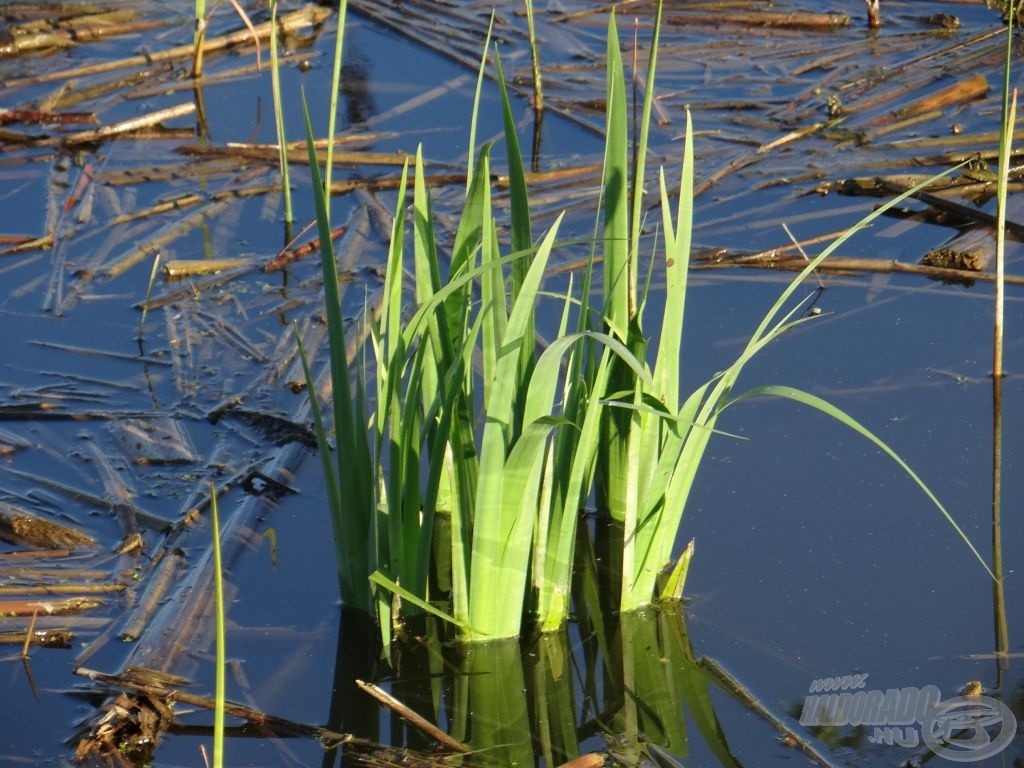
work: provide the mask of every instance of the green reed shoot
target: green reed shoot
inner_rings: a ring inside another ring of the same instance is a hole
[[[1005,58],[1000,129],[999,164],[997,180],[997,211],[995,267],[996,271],[994,313],[993,364],[993,377],[1003,376],[1003,333],[1005,282],[1005,231],[1007,192],[1012,143],[1016,120],[1017,92],[1015,88],[1011,89],[1011,75],[1013,55],[1014,27],[1016,16],[1016,2],[1009,0],[1007,25],[1007,44]]]
[[[284,219],[286,224],[291,224],[294,220],[292,209],[289,169],[287,150],[287,138],[281,96],[278,27],[277,22],[278,0],[268,0],[268,5],[271,23],[269,44],[271,57],[271,79],[276,133],[279,151],[279,160],[284,201]]]
[[[771,306],[736,361],[684,398],[679,391],[684,316],[693,210],[693,128],[687,115],[678,205],[672,205],[663,171],[659,180],[662,250],[657,254],[667,285],[658,344],[648,365],[647,288],[639,285],[645,159],[661,12],[659,2],[635,164],[630,168],[624,75],[614,15],[608,26],[607,127],[603,189],[603,291],[599,306],[591,300],[592,268],[585,271],[578,298],[572,286],[560,300],[542,297],[541,287],[561,219],[534,245],[525,175],[500,60],[496,57],[504,123],[511,210],[509,246],[499,242],[490,189],[490,145],[481,148],[467,188],[447,271],[444,277],[421,150],[415,160],[410,259],[405,250],[406,168],[400,186],[379,315],[369,319],[375,362],[375,405],[368,411],[361,373],[351,383],[325,196],[307,113],[306,126],[321,247],[331,354],[337,463],[333,463],[315,395],[313,410],[332,512],[343,597],[349,604],[369,610],[372,601],[385,628],[393,609],[444,614],[456,623],[464,640],[477,641],[517,636],[527,614],[544,630],[556,629],[567,621],[579,511],[596,490],[600,508],[625,524],[619,608],[632,611],[659,599],[679,599],[690,557],[684,554],[667,575],[685,504],[718,417],[729,406],[762,395],[782,397],[819,409],[875,443],[918,483],[984,565],[983,560],[928,488],[889,447],[848,415],[816,397],[788,387],[768,386],[733,395],[733,388],[746,363],[789,329],[807,321],[789,299],[830,252],[906,195],[864,218],[808,264]],[[432,595],[428,589],[434,521],[444,514],[450,527],[450,594]],[[541,353],[533,329],[539,307],[553,300],[561,313],[557,336]],[[405,273],[412,273],[411,298],[402,290]],[[450,598],[448,612],[434,604]],[[379,590],[371,600],[369,581]]]
[[[216,623],[215,638],[216,649],[215,656],[215,691],[213,761],[214,768],[224,768],[224,754],[226,667],[226,642],[225,613],[219,518],[216,487],[211,486],[210,492],[211,504],[211,515],[213,542],[213,571],[215,602],[215,619]]]
[[[538,114],[544,111],[544,100],[541,68],[534,19],[534,13],[533,0],[525,0],[525,5],[529,43],[531,58],[534,97],[533,102],[534,109]]]
[[[205,0],[195,0],[194,7],[194,24],[193,63],[191,73],[191,78],[198,78],[202,76],[203,68],[203,57],[205,36],[207,23],[206,16],[206,4]]]
[[[327,142],[326,159],[324,173],[324,181],[326,193],[329,199],[333,169],[334,141],[336,130],[336,124],[343,57],[344,32],[346,24],[347,10],[347,0],[339,0],[338,15],[334,54],[332,66],[331,91],[329,102],[329,115],[327,133]]]

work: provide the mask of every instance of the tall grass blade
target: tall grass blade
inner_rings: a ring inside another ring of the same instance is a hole
[[[367,577],[375,569],[376,553],[371,523],[376,505],[375,487],[377,476],[368,441],[364,404],[350,385],[339,283],[327,212],[327,201],[315,152],[312,128],[308,110],[303,98],[303,110],[314,199],[320,243],[322,272],[324,279],[325,311],[328,327],[331,375],[335,406],[333,410],[336,441],[336,465],[326,476],[334,475],[338,490],[333,496],[335,503],[330,510],[336,548],[339,556],[339,578],[344,602],[351,607],[370,612],[373,606]],[[311,405],[316,397],[315,388],[310,384]]]
[[[269,44],[271,55],[271,80],[276,132],[279,152],[279,160],[284,201],[284,219],[286,224],[291,224],[294,220],[292,209],[289,170],[287,154],[287,136],[285,126],[284,112],[282,104],[279,64],[277,10],[278,12],[278,0],[268,0],[270,15],[271,27]]]
[[[609,18],[607,47],[606,120],[603,190],[604,220],[603,243],[603,320],[609,332],[626,343],[630,342],[630,328],[635,299],[631,282],[627,159],[628,155],[627,118],[624,73],[615,16],[613,11]],[[620,410],[610,410],[604,416],[600,446],[601,486],[599,490],[599,504],[613,519],[624,520],[630,475],[628,448],[631,414]],[[610,386],[612,391],[633,390],[627,374],[613,364]]]
[[[493,377],[485,392],[485,422],[481,441],[478,485],[475,499],[469,586],[469,622],[491,638],[513,637],[519,635],[532,528],[533,514],[522,520],[518,501],[529,497],[531,483],[540,476],[523,468],[544,455],[544,443],[534,432],[524,431],[528,451],[512,452],[514,404],[516,397],[516,376],[524,333],[533,314],[539,288],[562,216],[560,216],[540,244],[510,314],[498,348]],[[504,312],[504,308],[491,304],[480,311]],[[510,475],[505,474],[506,457],[509,462]],[[502,601],[494,600],[494,594],[502,595]]]
[[[924,482],[889,445],[851,416],[832,404],[812,394],[788,386],[766,385],[750,389],[731,399],[725,407],[756,397],[771,396],[787,399],[814,408],[831,417],[848,428],[866,438],[896,463],[918,486],[939,511],[989,575],[994,579],[994,575],[986,562],[965,533],[931,490]]]
[[[332,66],[331,90],[329,101],[329,113],[327,135],[327,145],[324,175],[325,194],[330,195],[333,168],[334,144],[338,106],[338,95],[340,91],[344,43],[344,34],[346,26],[347,10],[347,0],[339,0],[335,45]]]
[[[468,196],[474,177],[474,159],[476,151],[476,138],[483,83],[486,70],[488,52],[490,48],[496,11],[492,9],[481,57],[474,94],[473,107],[471,113],[467,159],[466,186]]]

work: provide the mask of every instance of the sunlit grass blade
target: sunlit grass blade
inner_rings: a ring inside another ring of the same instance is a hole
[[[792,387],[773,385],[765,385],[750,389],[734,397],[727,403],[726,407],[754,398],[768,396],[786,399],[811,407],[827,415],[868,440],[895,462],[918,486],[939,511],[989,575],[996,579],[987,563],[965,533],[945,507],[920,477],[888,444],[847,413],[819,397]]]
[[[216,487],[210,486],[211,519],[213,540],[213,571],[215,606],[215,684],[213,762],[214,768],[222,768],[224,763],[225,710],[226,686],[226,642],[225,609],[219,519]]]
[[[277,20],[278,0],[267,0],[270,13],[271,27],[269,44],[271,56],[271,80],[275,122],[278,146],[283,198],[284,198],[284,219],[287,224],[292,223],[294,219],[292,209],[289,168],[287,154],[287,139],[281,95],[280,68],[278,45],[278,25]],[[329,222],[329,213],[325,209],[326,221]],[[321,244],[325,242],[321,237]]]
[[[674,411],[678,408],[682,337],[690,255],[693,208],[693,171],[694,161],[692,119],[687,110],[677,216],[677,221],[673,224],[671,216],[672,208],[666,186],[663,169],[659,174],[663,223],[665,288],[664,307],[659,341],[654,368],[655,390],[670,411]]]
[[[339,0],[337,14],[338,14],[332,71],[327,134],[327,144],[324,175],[325,192],[330,196],[333,169],[334,144],[338,106],[338,98],[341,88],[341,78],[347,11],[347,0]]]
[[[469,586],[470,591],[469,610],[470,622],[491,638],[518,636],[521,621],[532,526],[514,518],[512,508],[504,497],[522,493],[522,488],[506,485],[504,466],[512,446],[516,395],[516,376],[524,333],[535,311],[537,294],[562,217],[560,215],[538,247],[511,311],[500,343],[491,381],[485,383],[485,422],[481,441],[478,485],[475,499]],[[485,307],[481,311],[505,312],[504,307]],[[504,597],[501,601],[494,601],[495,590]],[[518,579],[520,587],[513,586]]]
[[[476,138],[483,83],[484,81],[495,19],[495,10],[492,9],[487,32],[482,50],[481,60],[478,70],[470,121],[467,159],[466,184],[467,197],[469,194],[474,176],[474,163],[476,150]]]
[[[623,67],[615,16],[613,11],[609,19],[607,38],[606,119],[603,190],[604,221],[602,278],[603,282],[603,322],[610,333],[629,344],[635,297],[635,286],[629,280],[632,271],[628,195],[628,166],[627,109]],[[632,416],[626,411],[612,410],[605,412],[602,429],[598,503],[613,519],[624,520],[628,503],[628,489],[630,478],[628,435]],[[610,386],[614,391],[633,390],[629,375],[613,363]]]
[[[380,572],[376,571],[369,575],[369,581],[399,596],[404,600],[414,605],[423,611],[454,625],[465,631],[472,631],[472,627],[462,622],[411,592],[403,588]]]

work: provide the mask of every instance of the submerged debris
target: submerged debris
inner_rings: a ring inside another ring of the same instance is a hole
[[[126,454],[134,464],[186,464],[198,461],[198,457],[191,442],[179,421],[168,417],[159,417],[151,419],[125,419],[116,421],[112,426],[114,434]]]

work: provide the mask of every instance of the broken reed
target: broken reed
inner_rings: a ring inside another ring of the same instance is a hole
[[[331,507],[343,599],[352,606],[376,610],[386,636],[395,612],[427,610],[455,622],[464,641],[481,641],[518,636],[525,616],[544,631],[560,628],[567,621],[579,511],[596,494],[600,513],[624,525],[619,573],[605,586],[623,612],[681,596],[689,556],[680,557],[668,572],[689,492],[720,414],[737,403],[769,395],[816,408],[876,444],[917,483],[987,570],[983,559],[935,496],[890,447],[852,417],[810,393],[774,384],[735,394],[732,390],[747,362],[791,328],[809,321],[792,295],[831,252],[885,211],[931,182],[926,181],[865,217],[809,262],[773,303],[734,362],[685,397],[679,390],[694,191],[692,126],[688,116],[677,207],[660,172],[661,248],[652,255],[667,280],[662,316],[650,318],[649,279],[641,282],[643,186],[661,14],[659,2],[634,163],[630,163],[625,80],[614,13],[608,23],[605,150],[602,190],[603,222],[578,290],[572,281],[561,298],[542,297],[540,287],[562,217],[534,244],[529,197],[508,92],[497,60],[508,168],[511,243],[503,247],[492,211],[489,144],[480,151],[464,201],[446,278],[440,252],[420,151],[415,159],[411,243],[412,305],[404,310],[406,169],[401,180],[379,316],[370,319],[377,395],[370,410],[363,367],[350,376],[326,199],[307,113],[307,137],[320,238],[330,342],[337,460],[330,459],[330,445],[315,396],[312,405]],[[557,334],[542,352],[537,346],[533,324],[551,301],[559,319]],[[451,540],[434,548],[434,521],[446,516]],[[658,346],[648,363],[649,327],[660,325]],[[431,567],[446,593],[433,595],[428,588]],[[592,303],[590,286],[601,280],[600,303]],[[475,411],[482,404],[485,417],[478,432]],[[595,271],[597,248],[602,252],[601,275]],[[316,391],[307,365],[309,392]]]

